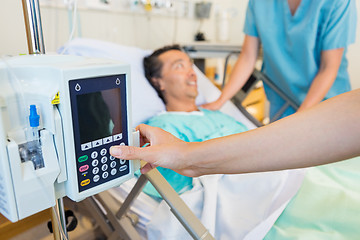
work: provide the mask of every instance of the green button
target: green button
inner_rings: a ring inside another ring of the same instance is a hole
[[[88,156],[86,155],[82,155],[84,156],[79,157],[78,162],[83,162],[88,160]]]

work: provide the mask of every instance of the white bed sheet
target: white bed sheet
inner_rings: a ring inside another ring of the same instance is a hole
[[[287,171],[236,175],[213,175],[194,178],[194,188],[180,196],[209,230],[215,238],[223,240],[232,239],[263,239],[291,198],[295,195],[301,184],[304,176],[304,170],[291,170]],[[162,102],[143,75],[142,58],[151,52],[137,48],[118,45],[112,43],[89,39],[75,39],[67,47],[65,53],[84,56],[110,58],[131,64],[132,105],[133,127],[165,109]],[[130,210],[139,215],[140,219],[138,229],[144,238],[155,239],[192,239],[172,214],[164,201],[159,203],[142,192]],[[221,92],[195,67],[198,78],[199,96],[196,103],[212,101],[218,97]],[[256,127],[229,101],[221,110],[243,123],[250,129]],[[109,190],[118,201],[123,201],[135,182],[134,178],[117,188]]]

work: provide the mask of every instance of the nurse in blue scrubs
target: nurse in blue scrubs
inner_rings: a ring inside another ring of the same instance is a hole
[[[346,58],[347,46],[355,42],[356,26],[356,11],[355,0],[249,0],[244,29],[245,37],[241,52],[230,78],[221,95],[216,101],[202,106],[209,109],[217,110],[228,100],[233,97],[246,82],[253,71],[261,43],[263,50],[263,63],[262,70],[279,88],[285,92],[300,106],[298,112],[334,96],[351,90],[347,69],[348,63]],[[265,86],[265,91],[270,104],[270,118],[283,106],[284,102],[274,91]],[[296,111],[289,106],[281,117],[292,114]]]

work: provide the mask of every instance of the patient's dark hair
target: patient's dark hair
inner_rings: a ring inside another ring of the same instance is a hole
[[[171,50],[177,50],[182,51],[182,49],[179,45],[175,44],[177,45],[171,45],[163,47],[154,51],[151,55],[144,57],[143,62],[145,76],[151,85],[157,92],[159,96],[165,104],[167,104],[166,103],[159,86],[152,81],[152,78],[160,78],[161,76],[161,72],[163,65],[163,63],[159,60],[159,56],[164,53]]]

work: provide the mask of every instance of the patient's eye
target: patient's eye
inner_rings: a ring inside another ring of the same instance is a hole
[[[175,69],[183,69],[184,67],[184,63],[180,62],[179,62],[175,64]]]

